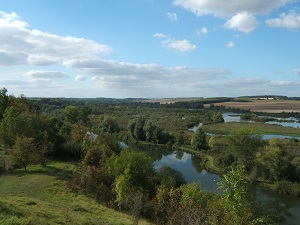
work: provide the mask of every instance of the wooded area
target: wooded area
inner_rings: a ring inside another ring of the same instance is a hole
[[[2,176],[13,173],[20,168],[27,170],[30,166],[39,164],[45,168],[51,160],[71,160],[79,163],[65,180],[70,192],[81,193],[94,198],[98,203],[130,214],[134,225],[142,218],[157,224],[277,224],[281,218],[263,209],[251,201],[246,194],[246,184],[250,182],[264,184],[281,193],[300,197],[300,141],[296,139],[279,139],[262,140],[261,135],[245,126],[230,133],[230,135],[208,136],[205,132],[205,125],[223,123],[222,108],[213,106],[209,109],[203,108],[204,102],[199,100],[162,105],[158,103],[141,102],[132,100],[62,99],[31,99],[6,94],[7,90],[3,88],[0,93],[0,136],[2,168]],[[199,155],[202,159],[202,166],[209,170],[213,170],[222,176],[219,186],[224,190],[223,194],[210,193],[202,190],[200,183],[187,184],[179,172],[166,166],[154,171],[153,164],[154,159],[144,150],[150,146],[158,146],[167,149],[179,149]],[[198,128],[195,132],[188,130],[200,123],[204,124],[204,128]],[[4,215],[0,215],[3,221],[8,218]],[[210,104],[215,102],[210,98]]]

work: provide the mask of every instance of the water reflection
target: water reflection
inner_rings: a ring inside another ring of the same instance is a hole
[[[282,119],[283,122],[277,121],[270,121],[265,123],[270,124],[275,124],[280,125],[284,127],[300,128],[300,120],[297,118],[293,117],[287,118],[269,117],[269,118]],[[241,120],[240,116],[241,114],[234,113],[228,112],[224,113],[223,114],[224,122],[252,122],[254,121],[249,121]],[[286,120],[295,121],[293,122],[285,122],[283,121],[288,121]]]
[[[181,172],[183,176],[187,183],[190,183],[200,181],[202,185],[203,190],[205,190],[213,192],[219,192],[221,191],[217,189],[216,181],[220,180],[219,179],[219,176],[214,174],[209,173],[200,166],[201,164],[201,160],[200,158],[185,152],[177,151],[176,151],[172,153],[172,154],[164,156],[159,160],[154,161],[154,168],[157,169],[161,168],[163,166],[168,166]],[[177,158],[178,153],[180,155],[181,159]]]
[[[156,157],[154,164],[154,168],[157,169],[161,168],[163,166],[168,166],[181,172],[183,176],[187,183],[201,181],[202,189],[208,191],[218,193],[222,192],[217,188],[217,181],[220,179],[218,175],[210,173],[205,170],[201,167],[202,163],[201,158],[191,154],[185,152],[179,151],[170,152],[169,150],[167,155],[165,149],[163,154],[156,148]],[[250,198],[255,200],[261,206],[269,210],[272,214],[276,215],[281,218],[284,218],[284,222],[280,224],[295,225],[300,223],[300,199],[278,194],[270,190],[258,187],[254,185],[249,185],[248,191]],[[162,157],[157,157],[158,152]]]

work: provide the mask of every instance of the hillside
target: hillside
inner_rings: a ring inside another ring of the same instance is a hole
[[[51,162],[44,168],[40,166],[30,166],[26,172],[19,170],[5,174],[0,177],[0,224],[132,224],[130,216],[113,210],[102,205],[96,203],[95,200],[86,196],[72,192],[67,188],[65,179],[69,177],[73,168],[75,167],[75,163],[71,162]],[[144,221],[140,221],[139,224],[151,224]]]

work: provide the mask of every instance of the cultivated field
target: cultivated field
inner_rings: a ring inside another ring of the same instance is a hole
[[[213,105],[221,106],[237,108],[249,110],[255,112],[279,113],[283,112],[299,112],[300,114],[300,101],[286,100],[254,100],[250,102],[230,102],[216,103]],[[206,108],[210,105],[206,104],[205,106]]]
[[[166,98],[152,99],[148,99],[143,101],[146,102],[152,102],[150,103],[159,102],[161,104],[168,104],[178,102],[185,102],[187,101],[198,100],[202,98],[198,98],[194,97],[196,98]]]

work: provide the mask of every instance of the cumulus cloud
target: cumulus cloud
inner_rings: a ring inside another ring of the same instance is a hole
[[[94,57],[100,54],[106,54],[112,51],[111,47],[94,42],[94,41],[81,38],[66,36],[60,36],[48,33],[38,30],[32,30],[27,27],[30,26],[15,13],[10,13],[0,12],[0,65],[5,66],[26,64],[33,65],[50,65],[65,60],[76,58],[81,58]]]
[[[165,15],[167,15],[168,19],[172,21],[173,22],[177,22],[178,18],[177,20],[177,14],[175,13],[171,13],[169,12]]]
[[[18,53],[4,51],[0,51],[0,66],[6,66],[19,65],[26,64],[28,55],[20,52]]]
[[[294,31],[300,30],[300,14],[293,11],[292,11],[287,14],[283,13],[277,18],[271,19],[266,20],[266,24],[269,26],[274,27],[278,27],[285,28],[289,30]]]
[[[157,97],[165,96],[165,90],[168,89],[168,95],[177,96],[179,91],[185,90],[184,95],[192,95],[195,91],[207,86],[207,84],[203,85],[206,81],[212,84],[222,79],[231,74],[231,71],[224,69],[213,68],[207,69],[180,67],[166,67],[156,64],[138,64],[128,63],[110,60],[99,60],[72,60],[65,62],[65,65],[71,68],[78,69],[80,72],[93,75],[90,79],[99,90],[100,87],[102,91],[110,91],[113,93],[124,93],[124,96],[139,97]]]
[[[18,28],[23,27],[27,27],[28,25],[25,21],[21,21],[19,16],[14,12],[10,13],[11,14],[1,11],[0,12],[0,28],[5,27],[14,27]]]
[[[235,42],[231,41],[230,42],[226,44],[226,47],[230,48],[235,47]]]
[[[206,34],[210,31],[205,27],[200,28],[202,29],[196,29],[196,33],[199,35],[204,34]]]
[[[162,41],[163,46],[170,49],[173,49],[180,52],[187,52],[196,50],[197,46],[192,44],[187,40],[186,39],[182,40],[167,39]]]
[[[161,33],[155,33],[153,36],[153,37],[158,38],[167,38],[167,35],[165,35]]]
[[[75,78],[76,81],[83,81],[87,79],[88,78],[84,75],[77,75]]]
[[[228,29],[232,29],[240,31],[245,33],[249,33],[255,30],[259,23],[255,17],[251,14],[247,12],[243,12],[237,14],[231,18],[224,24],[224,28]]]
[[[32,78],[39,78],[37,79],[42,78],[66,78],[70,77],[66,74],[58,71],[30,71],[25,74],[26,75]]]
[[[172,5],[183,7],[183,8],[192,12],[198,16],[208,15],[210,14],[215,16],[224,18],[231,17],[241,12],[248,12],[251,14],[266,14],[270,12],[291,2],[294,2],[294,0],[241,0],[228,0],[224,1],[216,0],[174,0]]]
[[[173,67],[166,67],[156,64],[136,64],[117,61],[113,60],[95,59],[83,59],[81,60],[69,60],[64,62],[64,65],[69,68],[73,68],[88,74],[101,74],[101,76],[127,76],[132,78],[145,78],[150,79],[154,78],[169,77],[176,78],[174,77],[187,78],[193,77],[210,78],[214,78],[232,73],[228,70],[222,69],[193,69],[186,67],[179,67],[181,66]]]
[[[293,72],[294,70],[294,74],[299,75],[300,75],[300,69],[294,69]]]

